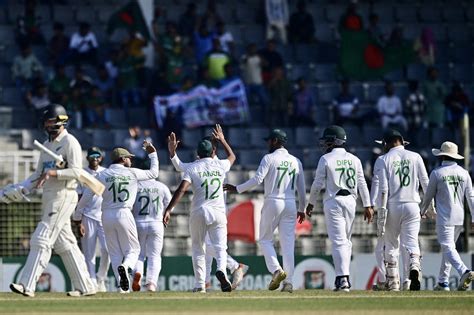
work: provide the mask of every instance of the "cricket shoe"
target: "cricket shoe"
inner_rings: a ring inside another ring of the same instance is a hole
[[[23,285],[21,284],[11,283],[10,286],[11,291],[18,294],[22,294],[23,296],[30,297],[34,297],[35,295],[35,293],[30,291],[26,291]]]
[[[97,292],[107,292],[107,289],[105,284],[105,280],[99,280],[97,284]]]
[[[137,272],[135,272],[133,279],[132,286],[132,290],[135,291],[140,291],[141,289],[141,280],[142,276],[141,273]]]
[[[74,297],[91,296],[95,295],[96,293],[96,291],[82,292],[78,290],[73,290],[75,291],[71,291],[67,292],[67,296]]]
[[[284,292],[293,293],[293,287],[291,283],[285,282],[284,282],[282,287],[281,292]]]
[[[338,276],[340,277],[336,277],[335,286],[335,287],[334,291],[338,291],[349,292],[351,286],[347,276]]]
[[[275,271],[273,274],[272,279],[269,284],[268,289],[271,290],[275,290],[279,288],[281,282],[286,279],[287,275],[282,269]]]
[[[250,267],[244,264],[240,263],[239,262],[239,266],[232,274],[232,290],[235,290],[239,285],[242,282],[243,278],[246,274],[249,268]]]
[[[419,291],[421,287],[422,274],[418,267],[416,266],[415,266],[410,269],[409,278],[411,282],[410,283],[409,287],[410,291]]]
[[[131,292],[128,290],[124,290],[121,288],[119,286],[117,292],[121,294],[128,294]]]
[[[444,282],[442,283],[438,282],[434,287],[434,291],[450,291],[449,283],[448,282]]]
[[[468,270],[461,276],[460,281],[458,288],[459,291],[464,291],[468,289],[469,287],[469,286],[474,279],[474,272],[469,270]]]
[[[387,282],[387,290],[390,291],[400,291],[400,284],[399,280],[394,280],[388,279]]]
[[[402,285],[402,289],[403,291],[407,291],[411,289],[410,288],[411,280],[405,280]]]
[[[122,264],[117,267],[119,278],[119,287],[124,291],[129,291],[130,286],[130,282],[128,277],[128,273],[126,267]]]
[[[152,283],[147,283],[145,286],[145,290],[149,292],[156,292],[156,285],[155,285]]]
[[[375,284],[373,284],[372,289],[374,291],[385,291],[387,290],[387,286],[386,282],[378,282]]]
[[[215,275],[216,275],[217,279],[219,280],[222,292],[231,292],[232,290],[232,286],[231,284],[224,273],[223,271],[218,270]]]
[[[191,291],[194,293],[199,293],[204,294],[206,293],[206,289],[204,288],[195,288]]]

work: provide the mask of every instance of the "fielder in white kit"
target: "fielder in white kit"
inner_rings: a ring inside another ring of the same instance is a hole
[[[72,232],[70,218],[77,204],[78,196],[76,191],[77,185],[77,180],[82,169],[82,157],[81,146],[75,137],[68,133],[65,127],[69,119],[66,111],[62,105],[53,104],[44,108],[42,119],[42,126],[48,134],[50,139],[43,143],[46,148],[63,157],[66,163],[62,165],[57,165],[53,157],[42,151],[36,170],[29,178],[19,184],[7,186],[0,194],[0,200],[6,202],[19,201],[34,188],[43,187],[42,202],[42,216],[30,240],[30,251],[18,283],[10,283],[10,289],[14,292],[30,297],[34,296],[37,281],[49,262],[53,248],[61,257],[74,287],[75,291],[67,292],[71,296],[95,295],[96,291],[92,281],[89,276],[84,257],[79,248],[75,237]]]
[[[343,148],[347,138],[344,128],[334,125],[325,129],[320,139],[320,143],[325,153],[320,159],[316,171],[314,181],[311,188],[309,203],[305,212],[309,217],[321,194],[323,194],[323,207],[328,234],[332,244],[332,255],[336,272],[335,291],[349,291],[351,286],[350,281],[350,265],[352,249],[351,237],[353,224],[356,212],[356,205],[357,195],[360,195],[364,209],[364,219],[371,223],[373,214],[370,197],[360,159]]]
[[[220,283],[222,292],[232,292],[232,287],[226,275],[227,249],[227,221],[223,187],[222,185],[225,179],[225,175],[235,161],[235,155],[226,141],[220,125],[216,125],[212,136],[223,145],[228,159],[215,159],[215,149],[209,140],[201,140],[198,145],[197,152],[199,159],[191,164],[186,170],[181,183],[165,211],[164,222],[166,226],[170,220],[170,212],[176,205],[190,186],[192,186],[193,194],[190,217],[190,231],[192,243],[192,257],[196,283],[198,286],[192,291],[205,293],[205,274],[206,270],[205,257],[205,239],[207,232],[216,253],[217,269],[216,276]]]
[[[371,183],[371,189],[370,193],[372,204],[375,208],[377,215],[377,219],[376,223],[377,227],[377,243],[374,252],[377,265],[377,277],[372,289],[376,291],[382,291],[387,289],[385,258],[384,259],[385,241],[384,243],[385,226],[387,214],[387,196],[383,196],[383,200],[379,203],[377,199],[379,196],[378,192],[379,190],[379,181],[378,174],[381,173],[377,170],[383,166],[383,162],[379,156],[376,161],[374,167],[373,175]],[[410,282],[409,277],[409,256],[407,251],[402,251],[401,254],[403,284],[403,290],[409,290],[409,286]],[[410,142],[404,141],[405,146]],[[380,144],[383,142],[375,141]],[[379,208],[375,207],[380,204]]]
[[[436,228],[438,239],[442,249],[442,261],[437,285],[435,286],[435,290],[449,291],[449,277],[452,265],[456,270],[460,277],[460,281],[458,289],[462,291],[467,290],[470,284],[474,279],[474,272],[468,269],[461,259],[456,249],[456,242],[463,229],[464,215],[464,199],[466,199],[470,210],[472,219],[471,226],[474,227],[474,197],[472,189],[472,182],[470,177],[468,171],[457,164],[457,161],[465,158],[458,154],[458,149],[457,145],[451,142],[444,142],[439,149],[432,149],[433,155],[438,156],[442,162],[440,166],[431,172],[429,182],[423,202],[421,206],[421,212],[423,216],[429,209],[433,198],[435,198],[436,208]]]
[[[102,214],[101,210],[102,196],[93,195],[91,200],[80,198],[88,188],[84,185],[79,185],[77,190],[79,195],[79,201],[76,209],[73,214],[72,220],[80,222],[81,248],[85,258],[90,277],[96,286],[98,292],[106,292],[105,280],[110,264],[110,260],[107,248],[104,231],[101,218]],[[87,159],[89,163],[88,167],[83,168],[89,173],[95,176],[106,169],[100,165],[103,159],[103,152],[97,147],[90,147],[87,152]],[[97,241],[99,241],[100,247],[100,263],[98,271],[96,273],[96,249]]]
[[[171,193],[168,187],[164,184],[154,179],[138,182],[138,190],[135,203],[133,207],[133,214],[137,226],[138,238],[141,247],[139,257],[136,266],[132,286],[133,291],[140,291],[141,287],[141,278],[144,273],[144,261],[147,260],[147,265],[145,287],[146,291],[153,292],[157,290],[157,284],[162,265],[161,255],[163,247],[164,226],[163,221],[164,208],[168,205],[171,199]]]
[[[227,267],[232,275],[232,289],[235,290],[239,285],[242,281],[249,268],[247,265],[237,262],[234,258],[227,254]],[[168,147],[170,158],[175,169],[179,172],[183,172],[193,163],[185,163],[181,161],[176,153],[176,150],[179,143],[174,133],[171,133],[168,138]],[[216,253],[214,248],[212,245],[208,235],[206,235],[206,289],[211,286],[210,282],[211,276],[212,260],[216,257]],[[202,140],[207,140],[211,141],[214,150],[217,150],[216,144],[212,137],[206,137]],[[213,158],[218,159],[217,154]]]
[[[115,148],[112,152],[111,156],[112,164],[98,175],[98,179],[104,184],[106,188],[102,196],[102,222],[106,237],[106,241],[113,270],[120,288],[119,292],[124,293],[129,292],[130,284],[128,273],[135,268],[140,252],[140,245],[138,239],[136,224],[132,212],[132,208],[136,198],[138,187],[138,182],[157,178],[159,170],[157,153],[153,145],[147,141],[144,141],[144,147],[151,161],[149,170],[143,170],[131,167],[131,158],[134,156],[124,148]],[[90,198],[90,194],[87,190],[83,198],[87,196]]]
[[[266,139],[270,153],[263,157],[254,177],[237,186],[226,184],[225,189],[232,192],[242,193],[264,182],[264,200],[259,228],[261,233],[258,242],[264,255],[267,268],[272,274],[272,280],[268,286],[269,290],[277,290],[283,281],[282,291],[292,293],[293,287],[295,231],[296,220],[303,221],[305,216],[304,211],[306,200],[304,173],[300,160],[289,153],[284,147],[288,137],[285,132],[279,129],[274,129]],[[283,269],[279,263],[273,242],[274,231],[278,227],[281,249],[281,254],[283,258]],[[299,209],[296,208],[296,192],[298,195]]]
[[[380,166],[376,168],[377,175],[380,181],[380,186],[377,199],[380,203],[387,195],[387,213],[384,237],[387,286],[388,290],[395,291],[400,291],[400,280],[398,263],[400,242],[403,249],[409,253],[409,270],[410,290],[420,290],[421,280],[420,250],[418,240],[420,225],[420,211],[419,204],[421,200],[418,192],[420,185],[425,193],[428,183],[428,176],[421,156],[417,153],[405,149],[402,135],[397,130],[388,130],[384,133],[383,140],[384,148],[387,153],[380,158]],[[383,204],[375,204],[377,209],[383,208]]]

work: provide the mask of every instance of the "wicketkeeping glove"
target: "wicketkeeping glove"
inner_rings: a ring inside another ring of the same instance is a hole
[[[379,237],[383,237],[385,232],[385,227],[387,216],[387,212],[389,211],[385,208],[378,208],[377,211],[377,236]]]

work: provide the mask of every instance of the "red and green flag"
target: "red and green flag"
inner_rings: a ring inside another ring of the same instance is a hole
[[[403,68],[406,65],[415,61],[416,57],[412,45],[407,42],[395,47],[388,46],[386,47],[380,47],[371,37],[367,31],[341,31],[341,41],[339,70],[344,77],[355,80],[361,80],[380,79],[386,74],[394,70]]]
[[[122,7],[111,15],[107,24],[107,32],[111,34],[117,29],[125,29],[134,31],[140,33],[146,40],[150,40],[150,34],[141,9],[137,1],[130,1],[129,3]]]

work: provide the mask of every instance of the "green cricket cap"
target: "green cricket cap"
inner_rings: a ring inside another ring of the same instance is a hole
[[[197,149],[197,153],[199,157],[208,157],[212,154],[213,148],[213,147],[212,143],[208,140],[201,140],[198,144]]]
[[[280,129],[273,129],[268,136],[263,139],[266,141],[267,141],[271,139],[275,139],[279,140],[283,144],[287,142],[287,136],[286,132]]]
[[[127,150],[123,148],[116,148],[112,151],[111,155],[111,159],[112,161],[116,161],[124,157],[131,157],[136,156],[132,154]]]

